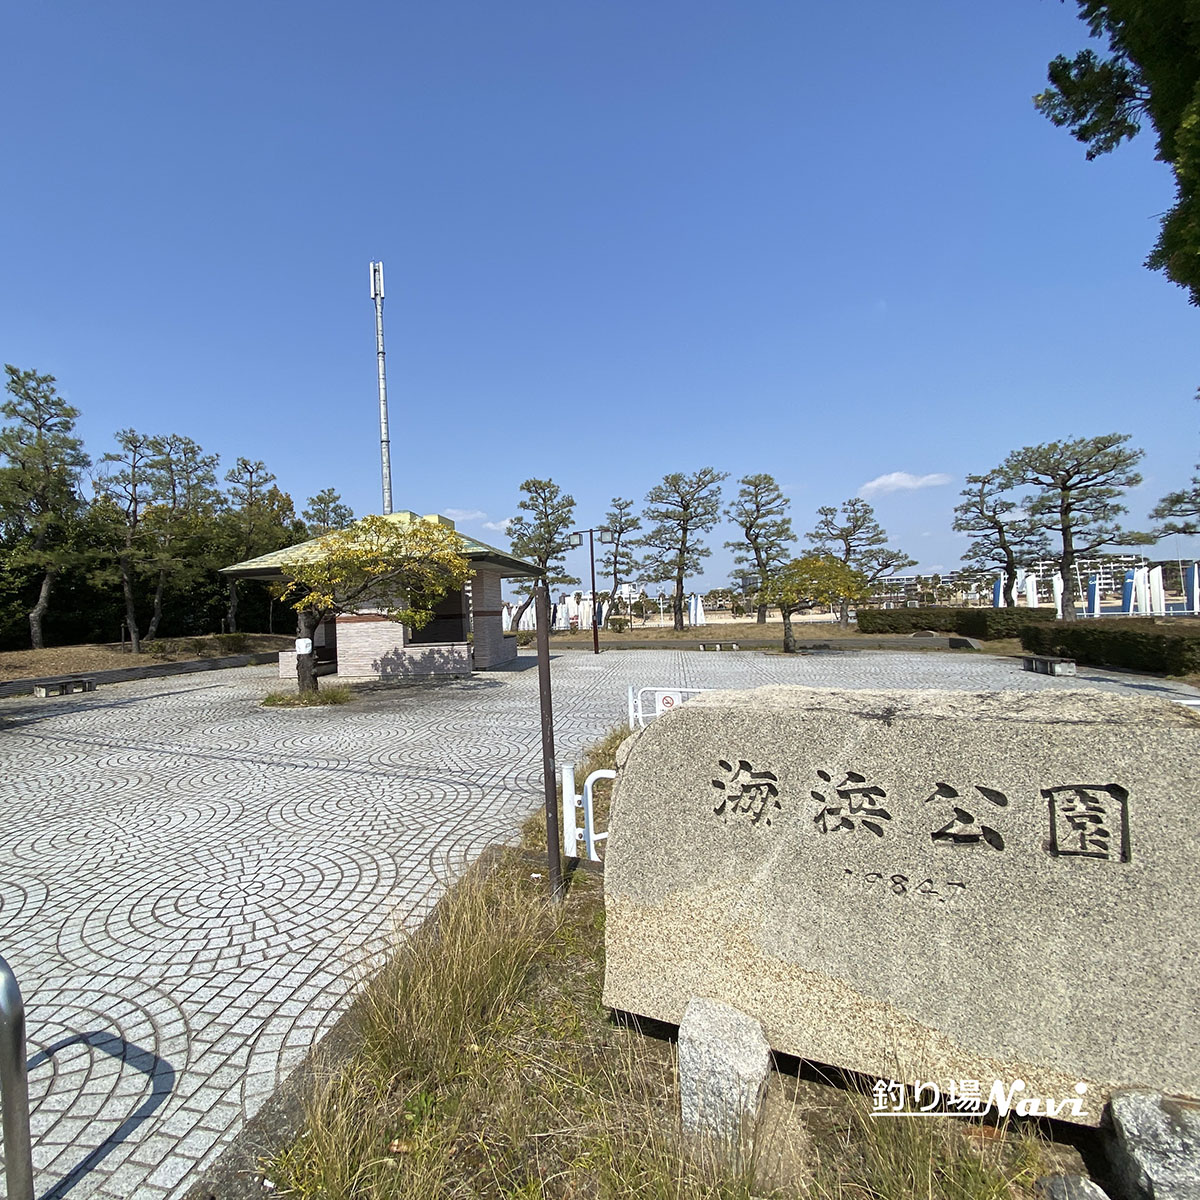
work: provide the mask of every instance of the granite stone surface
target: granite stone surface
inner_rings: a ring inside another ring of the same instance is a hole
[[[969,1080],[1016,1111],[1096,1125],[1110,1092],[1121,1087],[1200,1096],[1200,981],[1193,952],[1198,919],[1196,763],[1200,758],[1200,716],[1177,704],[1070,689],[1041,692],[846,691],[770,687],[702,694],[629,739],[620,753],[606,865],[606,1004],[675,1023],[695,995],[722,1000],[759,1020],[773,1049],[902,1082]]]
[[[1109,1200],[1108,1194],[1090,1179],[1079,1175],[1057,1174],[1039,1178],[1034,1185],[1035,1194],[1042,1200]]]
[[[728,1146],[736,1146],[741,1136],[750,1132],[758,1115],[771,1065],[770,1047],[757,1020],[722,1002],[698,997],[689,1001],[680,1024],[677,1046],[682,1125],[685,1132],[709,1137]]]
[[[1137,1200],[1200,1200],[1200,1110],[1171,1098],[1150,1093],[1124,1092],[1113,1097],[1111,1103],[1111,1133],[1109,1153],[1116,1177],[1121,1181],[1126,1195]]]

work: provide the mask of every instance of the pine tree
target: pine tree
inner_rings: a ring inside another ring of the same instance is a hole
[[[351,507],[343,503],[340,494],[332,488],[325,488],[307,500],[308,507],[302,511],[302,516],[307,525],[309,537],[318,537],[333,531],[347,528],[354,523],[354,515]]]
[[[632,549],[633,541],[629,536],[641,527],[640,519],[632,513],[634,501],[615,497],[611,500],[612,508],[605,514],[604,525],[614,538],[602,556],[601,568],[605,574],[611,576],[612,586],[610,595],[612,600],[606,608],[604,624],[608,626],[622,581],[631,582],[636,576],[641,566]],[[630,625],[632,622],[632,608],[630,608]]]
[[[644,518],[649,529],[639,544],[649,551],[643,566],[647,578],[655,582],[673,580],[675,585],[672,604],[674,629],[681,632],[684,627],[684,582],[686,575],[702,571],[702,560],[712,553],[700,540],[700,535],[713,529],[720,516],[720,484],[729,474],[706,467],[689,476],[679,473],[668,474],[647,494]]]
[[[856,497],[843,502],[840,511],[831,505],[818,508],[818,525],[805,536],[817,549],[830,554],[865,577],[868,587],[884,576],[916,563],[904,553],[887,547],[888,535],[875,518],[873,508],[865,500]],[[848,626],[850,597],[842,596],[840,602],[840,624]]]
[[[0,431],[0,453],[5,463],[0,469],[0,517],[10,549],[10,567],[21,573],[28,571],[41,577],[36,602],[28,614],[31,644],[36,650],[44,647],[43,624],[57,577],[78,558],[72,537],[82,510],[79,488],[80,475],[90,464],[81,440],[72,433],[79,411],[58,396],[55,377],[6,364],[5,401],[0,406],[0,412],[8,422]]]
[[[757,579],[757,624],[766,623],[768,606],[764,595],[772,577],[788,559],[790,545],[796,541],[790,519],[786,514],[789,503],[771,474],[751,474],[739,480],[741,486],[737,497],[725,512],[726,519],[737,525],[743,531],[744,541],[726,543],[727,548],[734,550],[734,565],[751,568]]]
[[[512,553],[517,557],[536,564],[548,587],[579,582],[577,578],[567,574],[563,557],[570,547],[569,534],[574,520],[575,500],[571,495],[564,493],[554,481],[531,478],[519,485],[524,498],[517,504],[521,514],[510,522],[508,529]],[[517,591],[527,596],[513,616],[511,628],[516,630],[524,613],[533,599],[533,580],[518,585]]]
[[[954,530],[972,535],[973,539],[961,559],[971,568],[985,573],[999,566],[1004,576],[1003,590],[1008,607],[1014,607],[1017,577],[1020,568],[1048,553],[1044,533],[1033,520],[1014,515],[1019,507],[1019,499],[1012,493],[1017,483],[1002,470],[996,469],[982,475],[967,475],[967,486],[960,494],[965,498],[955,509]]]
[[[1107,545],[1132,544],[1153,540],[1147,535],[1123,531],[1116,519],[1127,510],[1119,501],[1125,490],[1140,483],[1142,476],[1133,469],[1143,456],[1142,450],[1125,448],[1129,435],[1111,434],[1026,447],[1009,455],[1000,469],[1017,483],[1038,489],[1025,501],[1026,514],[1041,528],[1055,533],[1059,541],[1058,570],[1063,582],[1063,620],[1076,620],[1075,601],[1076,594],[1075,561]]]

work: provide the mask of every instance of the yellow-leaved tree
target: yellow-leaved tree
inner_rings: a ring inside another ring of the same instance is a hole
[[[298,637],[311,639],[321,621],[332,615],[373,610],[415,630],[424,627],[433,617],[436,606],[449,590],[463,587],[471,571],[463,551],[463,539],[450,528],[427,521],[398,522],[381,516],[368,516],[351,525],[296,548],[296,554],[281,565],[288,582],[282,596],[298,613]],[[316,691],[315,654],[296,655],[299,692]]]
[[[780,607],[784,625],[784,653],[796,653],[796,647],[791,618],[796,613],[821,605],[831,605],[845,601],[852,603],[865,599],[870,590],[866,574],[852,568],[831,554],[811,551],[784,564],[769,580],[763,595],[766,603]]]

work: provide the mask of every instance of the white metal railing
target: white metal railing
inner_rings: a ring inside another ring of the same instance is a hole
[[[601,780],[611,780],[616,778],[616,771],[609,769],[602,769],[592,772],[584,782],[582,795],[575,792],[575,769],[573,764],[562,764],[562,833],[565,852],[568,856],[585,858],[592,861],[600,861],[596,844],[608,838],[608,832],[598,833],[595,828],[593,793],[595,784]]]
[[[705,688],[681,688],[647,687],[637,688],[630,684],[627,692],[628,722],[630,731],[645,727],[647,722],[682,704],[690,697],[713,689]]]

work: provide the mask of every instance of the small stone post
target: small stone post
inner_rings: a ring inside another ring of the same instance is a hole
[[[758,1021],[724,1002],[694,997],[689,1001],[680,1025],[677,1049],[683,1132],[709,1141],[719,1153],[735,1156],[754,1130],[764,1093],[771,1061],[770,1047]]]

